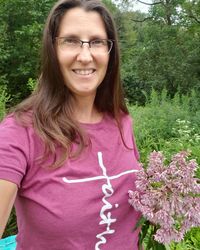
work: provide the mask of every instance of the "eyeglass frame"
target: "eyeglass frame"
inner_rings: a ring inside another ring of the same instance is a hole
[[[76,40],[77,42],[78,40],[80,44],[80,48],[82,48],[84,43],[86,43],[90,46],[88,47],[91,48],[91,43],[97,40],[105,41],[110,42],[110,47],[107,53],[108,54],[110,53],[113,47],[114,40],[110,39],[102,39],[98,38],[100,39],[95,39],[88,41],[84,41],[80,39],[76,38],[70,38]],[[55,37],[56,40],[59,40],[65,38],[69,38],[71,37],[67,37],[63,36],[64,37]]]

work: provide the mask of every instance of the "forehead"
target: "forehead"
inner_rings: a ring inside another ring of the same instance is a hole
[[[61,20],[59,28],[59,32],[58,36],[63,36],[72,35],[80,37],[88,36],[95,37],[95,36],[105,38],[107,37],[105,25],[103,20],[101,16],[98,12],[94,11],[87,11],[79,7],[78,7],[70,9],[66,12]]]

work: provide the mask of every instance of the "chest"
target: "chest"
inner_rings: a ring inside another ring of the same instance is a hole
[[[128,202],[128,189],[134,189],[135,176],[135,172],[139,170],[139,166],[134,153],[131,143],[131,136],[129,136],[129,149],[122,143],[120,136],[116,136],[112,137],[112,132],[106,141],[103,137],[96,139],[91,136],[91,142],[87,149],[76,159],[69,159],[62,167],[52,171],[36,166],[31,167],[22,182],[22,187],[19,192],[16,205],[19,217],[23,223],[23,228],[31,228],[37,239],[42,236],[41,242],[47,241],[47,237],[53,236],[54,238],[65,239],[63,245],[68,247],[71,243],[71,239],[79,245],[67,249],[84,249],[82,244],[88,244],[85,249],[94,249],[90,246],[97,246],[95,249],[105,249],[97,247],[108,241],[120,235],[120,239],[132,233],[132,229],[137,217],[133,216],[133,212]]]

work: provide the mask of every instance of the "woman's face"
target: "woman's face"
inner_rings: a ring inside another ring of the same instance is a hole
[[[67,42],[70,45],[64,45],[59,43],[59,38],[58,38],[56,48],[58,60],[60,65],[61,71],[64,77],[65,83],[70,90],[71,90],[75,97],[88,96],[95,97],[96,92],[98,87],[104,79],[106,73],[109,60],[109,53],[98,53],[98,50],[92,50],[89,48],[89,44],[85,43],[83,44],[82,48],[74,49],[69,49],[71,45],[71,41],[68,39]],[[99,13],[92,11],[86,12],[83,8],[76,7],[66,12],[62,19],[60,24],[58,37],[63,37],[71,38],[75,39],[79,39],[83,41],[90,41],[96,39],[107,39],[107,36],[104,23]],[[72,39],[72,44],[74,43]]]

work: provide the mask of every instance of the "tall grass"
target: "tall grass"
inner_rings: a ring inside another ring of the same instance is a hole
[[[192,96],[181,96],[177,94],[173,99],[168,99],[165,91],[160,95],[156,92],[152,90],[151,96],[145,106],[130,106],[129,108],[132,118],[133,116],[134,127],[137,143],[141,156],[141,161],[146,162],[147,155],[153,150],[165,151],[168,155],[181,150],[191,150],[194,157],[197,157],[198,162],[200,163],[200,150],[198,146],[200,142],[199,140],[200,132],[200,105],[195,107],[191,104],[195,102],[194,92]]]

